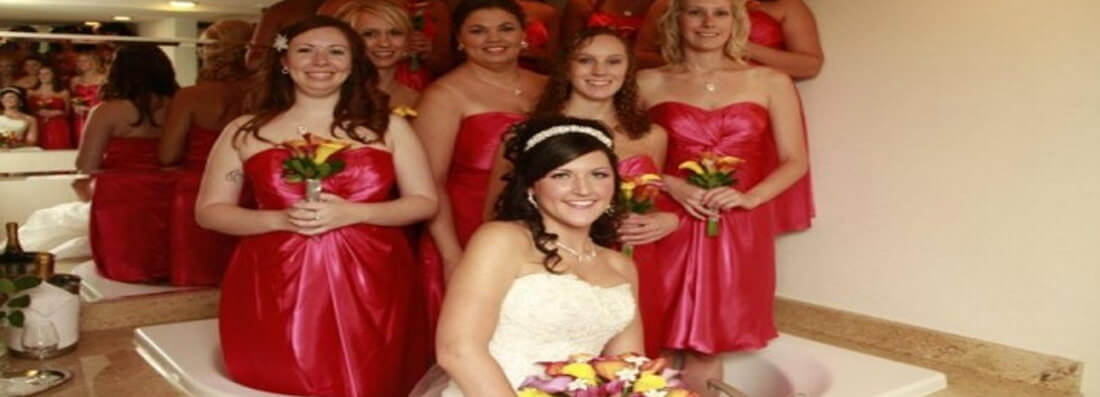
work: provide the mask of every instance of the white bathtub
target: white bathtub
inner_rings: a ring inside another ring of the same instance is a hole
[[[752,397],[916,397],[925,396],[946,387],[946,377],[940,373],[839,348],[788,335],[783,335],[761,351],[734,355],[727,359],[725,381]],[[211,319],[146,327],[136,329],[135,342],[138,353],[169,381],[189,395],[208,397],[292,397],[251,389],[234,383],[225,376],[218,345],[217,320]]]

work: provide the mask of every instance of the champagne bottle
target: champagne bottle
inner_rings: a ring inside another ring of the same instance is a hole
[[[18,236],[18,224],[14,222],[10,222],[5,225],[6,227],[7,243],[3,254],[4,256],[21,254],[24,252],[20,244]]]
[[[3,252],[0,256],[0,277],[13,277],[27,272],[27,267],[34,263],[34,256],[26,254],[20,244],[18,233],[18,224],[14,222],[6,223],[7,242]]]

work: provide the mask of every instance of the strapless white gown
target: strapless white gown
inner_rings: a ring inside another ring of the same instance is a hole
[[[489,344],[489,352],[505,373],[514,390],[529,376],[543,373],[543,368],[537,362],[565,360],[574,353],[600,354],[609,340],[627,327],[634,318],[636,305],[630,284],[605,287],[590,284],[571,274],[557,275],[546,273],[536,273],[517,278],[502,302],[498,324]],[[436,366],[420,383],[410,396],[416,397],[465,397],[458,386]]]

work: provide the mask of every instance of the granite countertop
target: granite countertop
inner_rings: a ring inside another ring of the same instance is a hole
[[[119,328],[108,330],[83,332],[76,352],[52,359],[40,361],[20,359],[8,356],[9,368],[16,370],[22,370],[36,368],[49,368],[64,369],[72,372],[75,377],[64,384],[43,394],[44,396],[65,397],[111,397],[122,396],[175,397],[184,395],[162,377],[137,354],[133,342],[134,328]]]

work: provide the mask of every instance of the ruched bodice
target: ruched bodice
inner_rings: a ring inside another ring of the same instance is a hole
[[[384,150],[366,146],[346,150],[334,156],[345,161],[345,169],[322,181],[323,191],[343,197],[345,200],[360,202],[383,201],[392,195],[395,177],[391,154]],[[271,148],[255,154],[244,163],[244,171],[251,182],[259,209],[286,209],[305,197],[303,183],[289,183],[284,180],[281,173],[272,170],[282,170],[282,164],[290,155],[289,151],[279,148]]]
[[[758,10],[749,10],[750,26],[749,42],[773,48],[781,49],[785,47],[785,38],[783,32],[782,24],[774,18],[765,12]]]
[[[622,331],[633,319],[636,308],[630,283],[607,287],[590,284],[571,274],[535,273],[516,278],[502,302],[496,329],[488,344],[490,353],[504,371],[514,389],[528,376],[542,373],[543,369],[537,362],[561,361],[576,353],[600,354],[610,339]],[[463,396],[453,381],[443,393],[444,397]]]
[[[668,150],[665,172],[679,175],[678,165],[687,160],[697,160],[700,154],[708,151],[723,155],[730,155],[746,160],[737,172],[738,189],[747,189],[766,176],[769,141],[772,135],[769,112],[765,107],[753,102],[738,102],[710,110],[679,102],[663,102],[650,109],[652,119],[667,129],[669,136]]]

